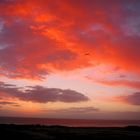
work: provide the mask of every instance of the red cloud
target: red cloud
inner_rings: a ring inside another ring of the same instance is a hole
[[[140,81],[135,81],[123,80],[119,80],[109,81],[105,81],[101,80],[103,81],[96,81],[98,82],[105,85],[110,86],[124,86],[132,88],[140,89]]]
[[[139,33],[135,31],[139,29],[139,18],[138,20],[139,10],[138,1],[133,2],[131,1],[126,2],[124,1],[113,1],[107,0],[103,1],[81,0],[79,2],[74,0],[55,1],[45,0],[25,0],[24,2],[19,0],[10,1],[2,0],[0,3],[0,68],[0,74],[8,77],[17,78],[38,79],[42,79],[46,75],[54,71],[61,70],[70,71],[79,68],[84,68],[88,66],[93,66],[93,64],[104,64],[116,66],[128,71],[140,74],[140,63],[139,59],[140,53],[140,48]],[[131,24],[135,18],[135,25]],[[126,25],[130,29],[126,31]]]

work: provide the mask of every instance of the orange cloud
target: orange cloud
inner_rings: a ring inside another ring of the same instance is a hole
[[[124,0],[122,2],[106,0],[105,4],[101,1],[90,1],[80,0],[80,2],[72,0],[57,1],[45,0],[34,0],[17,1],[19,0],[11,1],[2,0],[0,3],[0,67],[0,74],[12,78],[41,79],[50,73],[59,70],[63,70],[67,71],[77,69],[82,69],[89,66],[93,66],[96,64],[103,64],[117,66],[129,72],[140,74],[140,63],[139,59],[140,53],[140,48],[139,33],[135,31],[138,27],[139,22],[137,12],[136,2],[132,6],[130,2],[126,3]],[[135,25],[131,24],[131,23],[135,17]],[[129,32],[124,27],[129,27]],[[136,8],[136,13],[132,9]],[[129,5],[131,9],[128,9]]]

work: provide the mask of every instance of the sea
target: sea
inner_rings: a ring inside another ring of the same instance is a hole
[[[78,119],[61,119],[45,118],[29,118],[13,117],[0,117],[0,124],[14,124],[31,125],[44,125],[48,126],[57,125],[61,126],[78,127],[117,127],[134,126],[140,126],[140,120],[94,120]]]

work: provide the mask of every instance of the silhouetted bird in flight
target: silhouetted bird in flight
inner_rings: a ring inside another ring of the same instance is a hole
[[[90,53],[85,53],[85,55],[90,55]]]

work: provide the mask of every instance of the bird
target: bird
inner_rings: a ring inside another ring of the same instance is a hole
[[[90,55],[90,53],[85,53],[85,55]]]

